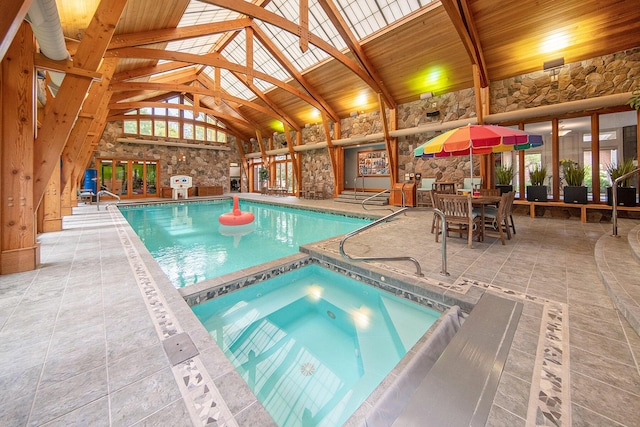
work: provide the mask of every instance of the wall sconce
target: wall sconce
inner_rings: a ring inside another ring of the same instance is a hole
[[[550,73],[550,78],[552,82],[557,82],[559,73],[560,73],[560,68],[564,67],[564,57],[563,57],[552,60],[543,63],[543,70]]]
[[[562,129],[564,130],[559,130],[558,134],[560,137],[564,137],[565,136],[571,132],[571,129]]]
[[[420,94],[420,99],[423,100],[429,99],[433,97],[434,96],[433,92],[429,91],[431,92],[427,92]]]

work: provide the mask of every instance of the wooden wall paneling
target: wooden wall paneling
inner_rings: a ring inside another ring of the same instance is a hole
[[[46,114],[44,118],[41,131],[36,142],[36,150],[34,154],[34,163],[36,170],[34,182],[34,199],[36,206],[40,203],[45,191],[46,186],[61,155],[86,94],[92,82],[91,78],[75,75],[67,75],[63,81],[59,90],[50,114]],[[77,67],[92,71],[97,71],[125,5],[127,0],[102,0],[78,48],[74,61]]]
[[[33,55],[36,45],[29,23],[22,23],[1,64],[2,72],[1,86],[2,122],[0,140],[1,157],[0,180],[0,215],[1,219],[0,236],[1,253],[0,262],[0,274],[6,274],[32,270],[36,268],[39,262],[39,247],[36,241],[36,219],[33,201],[33,163],[36,109],[35,92],[35,73]]]

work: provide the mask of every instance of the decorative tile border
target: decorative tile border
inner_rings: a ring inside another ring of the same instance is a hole
[[[569,377],[569,346],[567,310],[566,304],[555,302],[547,302],[544,306],[533,378],[527,415],[527,425],[544,426],[571,426],[571,421]]]
[[[539,297],[527,295],[475,280],[462,279],[471,284],[493,292],[514,297],[543,305],[543,310],[533,375],[529,398],[529,404],[527,414],[527,426],[571,426],[569,374],[570,359],[569,354],[569,343],[568,308],[565,304]]]
[[[198,355],[172,367],[172,372],[181,391],[185,403],[192,419],[195,423],[204,426],[212,424],[230,426],[238,426],[230,411],[201,361]],[[124,218],[113,209],[109,209],[111,217],[128,260],[153,321],[154,326],[160,338],[165,339],[183,331],[162,295],[131,240],[124,225]]]

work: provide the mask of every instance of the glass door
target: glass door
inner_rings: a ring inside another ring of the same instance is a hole
[[[157,162],[147,161],[145,164],[145,171],[143,176],[145,177],[145,195],[149,197],[157,196]]]
[[[125,160],[120,160],[115,162],[115,174],[113,186],[114,189],[113,193],[118,195],[122,197],[126,197],[130,195],[130,186],[128,181],[129,171],[129,162]]]
[[[100,189],[108,191],[123,198],[142,197],[158,197],[158,163],[154,161],[126,160],[104,159],[99,159],[99,175]]]

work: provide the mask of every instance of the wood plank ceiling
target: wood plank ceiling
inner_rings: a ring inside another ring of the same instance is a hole
[[[378,92],[388,107],[418,100],[421,93],[431,91],[437,95],[473,87],[473,64],[477,64],[484,83],[541,70],[544,62],[563,56],[566,64],[639,46],[640,10],[636,0],[540,0],[527,2],[508,0],[444,0],[427,3],[398,21],[361,40],[349,39],[350,31],[341,32],[349,49],[300,73],[293,69],[289,78],[263,94],[253,86],[256,98],[247,100],[226,93],[221,85],[203,72],[205,65],[234,70],[246,82],[245,67],[237,67],[220,52],[241,30],[251,42],[270,47],[272,56],[284,60],[287,56],[275,49],[255,23],[275,18],[262,12],[267,3],[277,4],[282,1],[206,0],[202,2],[235,10],[230,19],[240,19],[229,24],[218,44],[207,50],[212,53],[192,56],[165,51],[168,41],[186,37],[200,36],[218,30],[212,24],[181,28],[171,31],[154,31],[176,28],[188,4],[189,0],[129,0],[106,56],[121,58],[113,80],[112,117],[123,112],[118,103],[160,99],[169,92],[196,92],[202,106],[216,112],[219,119],[244,140],[256,136],[256,130],[267,136],[280,128],[283,122],[294,128],[321,121],[321,116],[311,114],[319,109],[335,119],[348,117],[352,111],[378,111]],[[86,28],[99,0],[57,0],[63,30],[71,54]],[[337,12],[333,23],[339,24],[355,17],[342,16],[332,0],[300,0],[320,3],[324,10]],[[255,67],[247,66],[254,80],[267,79]],[[303,35],[303,28],[295,21],[289,25]],[[248,54],[244,64],[260,60]],[[152,86],[134,85],[135,82],[165,84]],[[316,36],[322,38],[320,34],[310,34],[310,45]],[[349,68],[347,64],[356,64],[358,69]],[[196,82],[199,89],[188,89]]]

